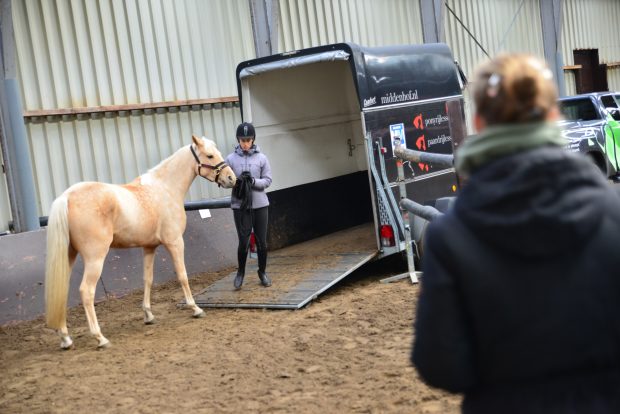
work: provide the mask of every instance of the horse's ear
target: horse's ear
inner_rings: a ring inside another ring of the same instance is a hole
[[[192,139],[195,145],[196,144],[198,146],[202,144],[202,140],[196,136],[197,135],[192,134]]]

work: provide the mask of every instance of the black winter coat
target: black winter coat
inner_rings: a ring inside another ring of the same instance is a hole
[[[449,213],[431,223],[428,229],[422,265],[423,275],[416,319],[412,361],[427,384],[453,392],[464,393],[463,413],[620,413],[620,197],[600,173],[587,160],[558,148],[544,147],[495,160],[473,174]]]

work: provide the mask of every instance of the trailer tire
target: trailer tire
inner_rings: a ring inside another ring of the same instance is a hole
[[[417,247],[417,253],[416,257],[419,259],[423,256],[424,250],[424,246],[425,234],[430,221],[414,214],[411,224],[413,227],[413,238]],[[434,208],[443,214],[444,214],[450,210],[456,199],[455,195],[435,199]]]
[[[430,222],[426,220],[420,220],[419,225],[420,225],[420,229],[418,235],[417,240],[415,240],[415,243],[417,247],[417,251],[416,258],[421,259],[424,253],[424,246],[425,234],[428,226]]]

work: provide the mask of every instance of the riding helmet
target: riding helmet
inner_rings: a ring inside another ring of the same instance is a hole
[[[254,127],[251,123],[247,122],[242,122],[237,128],[236,135],[238,139],[243,138],[255,138],[255,129]]]

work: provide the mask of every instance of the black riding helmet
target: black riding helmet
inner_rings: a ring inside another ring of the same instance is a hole
[[[255,129],[253,125],[251,123],[247,122],[242,122],[244,123],[239,124],[237,128],[236,135],[238,141],[242,138],[251,138],[254,142],[255,136]]]

